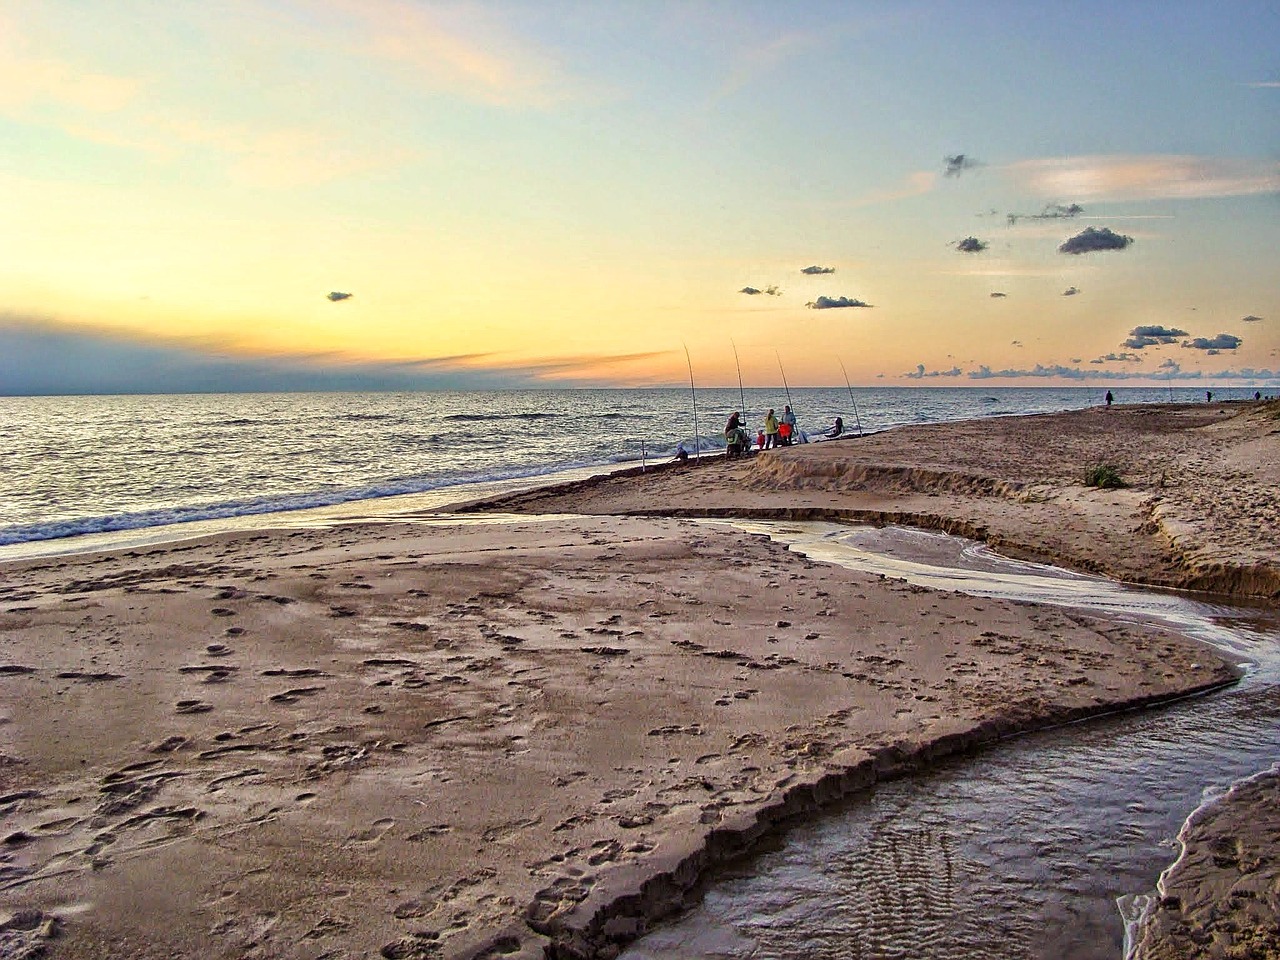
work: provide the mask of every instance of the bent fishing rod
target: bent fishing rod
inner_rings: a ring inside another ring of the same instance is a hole
[[[854,411],[859,435],[861,437],[863,433],[860,421],[857,404],[844,366],[841,359],[837,358],[844,377]]]
[[[791,409],[792,414],[795,415],[796,411],[790,395],[789,388],[780,357],[775,349],[775,356],[777,360],[782,378],[787,398],[787,404]]]
[[[695,457],[696,460],[700,459],[700,440],[698,428],[696,392],[692,365],[687,343],[681,342],[685,352],[688,366],[692,399],[692,409],[693,413]]]
[[[745,401],[745,396],[738,354],[735,344],[731,337],[731,345],[733,349],[739,384],[740,396],[740,410],[744,423],[747,417],[747,411]]]

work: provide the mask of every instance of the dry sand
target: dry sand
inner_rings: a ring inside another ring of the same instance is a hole
[[[1136,578],[1205,583],[1266,596],[1275,576],[1275,421],[1210,406],[1166,414],[1136,409],[928,428],[590,484],[511,500],[502,509],[579,511],[593,516],[454,524],[389,524],[223,536],[144,550],[8,563],[0,574],[0,956],[45,949],[51,957],[392,957],[601,956],[687,902],[706,872],[786,821],[867,783],[1013,732],[1230,682],[1232,669],[1204,648],[1180,638],[1052,609],[945,594],[809,562],[760,537],[700,527],[677,518],[626,518],[676,502],[690,512],[739,511],[744,502],[778,513],[813,510],[962,527],[1014,551]],[[1113,453],[1133,489],[1085,491],[1079,465]],[[1196,470],[1157,466],[1178,449],[1201,458]],[[1071,437],[1097,451],[1072,464]],[[1249,524],[1270,515],[1263,546]],[[1061,443],[1062,463],[1042,450],[1050,438]],[[1192,504],[1214,504],[1212,520],[1197,516]]]
[[[1256,403],[1101,407],[1060,414],[924,425],[828,442],[787,447],[728,462],[718,457],[674,469],[657,470],[641,485],[622,475],[490,501],[488,509],[543,511],[560,509],[594,514],[753,515],[794,519],[823,517],[927,527],[983,540],[1006,554],[1104,574],[1127,581],[1269,599],[1280,598],[1280,401]],[[1085,487],[1085,471],[1101,463],[1115,466],[1126,485],[1122,490]],[[701,470],[692,481],[682,473]]]

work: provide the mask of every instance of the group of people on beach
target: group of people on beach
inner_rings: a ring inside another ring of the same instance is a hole
[[[753,439],[746,425],[743,413],[735,410],[729,417],[724,430],[727,457],[735,457],[797,443],[808,443],[811,437],[798,430],[795,414],[788,403],[779,416],[773,408],[768,410],[762,426]],[[823,440],[834,439],[843,435],[844,426],[842,417],[836,416],[832,425],[825,433],[814,439]],[[683,441],[678,445],[673,461],[684,462],[688,460],[689,454]]]
[[[790,405],[786,405],[781,416],[777,416],[775,410],[770,408],[765,418],[763,428],[759,430],[754,440],[756,450],[763,450],[785,445],[789,445],[797,439],[796,419]],[[727,455],[732,457],[746,454],[752,451],[753,439],[743,423],[742,414],[736,410],[730,415],[724,431]]]
[[[789,404],[784,406],[782,414],[777,416],[775,409],[769,409],[761,428],[754,439],[754,450],[761,451],[800,442],[808,442],[808,437],[798,430],[794,412]],[[727,456],[738,456],[750,453],[753,448],[753,440],[743,421],[742,413],[734,411],[729,418],[724,431]],[[833,439],[843,434],[843,419],[837,415],[832,426],[820,439]]]
[[[759,430],[755,440],[756,449],[761,450],[791,444],[796,439],[796,420],[790,405],[786,405],[781,417],[777,416],[774,409],[769,409],[764,421],[763,428]],[[736,456],[751,452],[753,440],[743,422],[741,412],[734,411],[729,418],[724,432],[728,456]]]

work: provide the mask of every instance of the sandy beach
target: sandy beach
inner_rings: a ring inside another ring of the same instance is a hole
[[[0,956],[105,957],[603,957],[688,902],[713,866],[842,795],[1002,736],[1231,683],[1237,670],[1204,647],[1175,635],[1046,607],[973,599],[815,563],[763,538],[691,523],[694,516],[824,517],[917,525],[982,538],[1003,552],[1139,582],[1206,590],[1272,604],[1280,594],[1280,404],[1116,408],[931,426],[615,476],[500,499],[439,520],[227,535],[139,550],[7,563],[0,570]],[[1255,905],[1275,896],[1275,811],[1244,790],[1225,803],[1254,814],[1229,821],[1266,855]],[[1184,927],[1220,917],[1237,867],[1221,857],[1177,897]],[[1113,491],[1083,486],[1086,469],[1111,463],[1128,485]],[[1214,832],[1186,836],[1185,865]]]

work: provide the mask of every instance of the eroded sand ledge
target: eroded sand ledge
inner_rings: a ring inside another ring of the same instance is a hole
[[[1008,555],[1100,573],[1125,581],[1273,600],[1280,599],[1280,401],[1249,403],[1099,407],[1059,414],[913,426],[867,436],[789,447],[730,462],[711,457],[689,467],[654,469],[642,484],[617,475],[490,501],[483,509],[646,515],[753,515],[791,519],[836,519],[921,526],[985,541]],[[1127,486],[1105,490],[1083,486],[1085,471],[1097,464],[1115,465]],[[701,470],[692,481],[682,473]]]
[[[47,947],[53,957],[606,956],[653,920],[681,907],[708,867],[745,849],[784,820],[881,778],[1003,735],[1231,682],[1231,668],[1189,641],[1053,610],[930,591],[809,562],[764,539],[664,520],[603,516],[471,526],[378,525],[229,536],[138,551],[6,564],[0,584],[0,810],[6,826],[0,858],[0,946]],[[626,514],[596,495],[633,497],[633,512],[650,512],[674,492],[687,509],[736,509],[742,496],[798,496],[741,473],[767,466],[768,457],[524,497],[522,509]],[[959,521],[986,523],[983,496],[964,495]],[[836,443],[780,452],[779,463],[836,453]],[[800,508],[841,509],[848,491],[805,492],[825,502]]]

